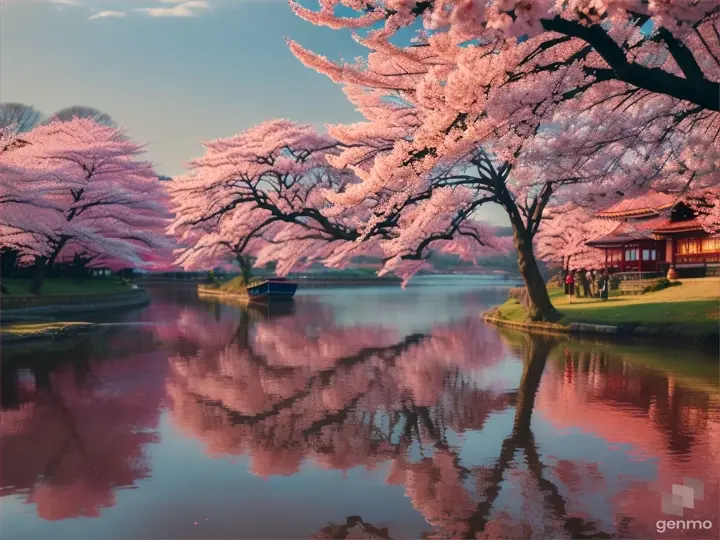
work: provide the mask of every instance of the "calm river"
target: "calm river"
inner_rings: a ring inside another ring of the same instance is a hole
[[[389,287],[304,290],[298,293],[292,310],[270,312],[199,300],[191,287],[154,287],[152,305],[103,328],[99,334],[49,346],[3,348],[0,426],[2,540],[85,540],[306,538],[385,537],[396,539],[437,538],[719,538],[720,412],[717,351],[700,352],[685,348],[533,337],[485,325],[478,314],[506,298],[508,283],[485,278],[430,277],[418,279],[405,290]]]

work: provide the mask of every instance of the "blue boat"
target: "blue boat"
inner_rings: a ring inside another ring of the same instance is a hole
[[[247,287],[247,291],[250,301],[254,301],[287,300],[292,299],[297,289],[297,283],[289,281],[285,278],[273,277],[268,278],[258,278],[250,281]]]

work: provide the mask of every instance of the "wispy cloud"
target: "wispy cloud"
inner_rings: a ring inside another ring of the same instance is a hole
[[[54,8],[61,12],[67,8],[81,8],[83,7],[78,0],[45,0],[49,3],[54,6]],[[0,4],[2,4],[2,0],[0,0]]]
[[[142,12],[151,17],[192,17],[197,15],[201,11],[210,9],[210,5],[208,1],[204,0],[160,0],[161,3],[168,4],[175,4],[171,7],[157,7],[135,8],[134,11]]]
[[[284,3],[288,0],[0,0],[0,3],[24,3],[28,2],[52,5],[61,10],[67,7],[75,7],[93,12],[87,20],[94,20],[104,18],[121,18],[130,16],[134,14],[157,18],[166,17],[196,17],[231,5],[261,3]],[[133,5],[143,7],[132,7]]]
[[[124,12],[108,10],[104,10],[106,11],[101,11],[94,14],[87,19],[92,20],[104,18],[122,18],[126,16]]]

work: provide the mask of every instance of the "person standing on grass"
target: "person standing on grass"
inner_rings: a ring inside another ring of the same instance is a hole
[[[598,298],[599,296],[599,275],[597,271],[593,269],[592,271],[591,284],[591,290],[593,298]]]
[[[574,275],[575,281],[575,296],[581,299],[584,285],[583,281],[584,279],[584,273],[582,269],[576,270]]]
[[[576,298],[580,298],[581,297],[582,285],[582,271],[577,269],[574,273],[574,290]]]
[[[591,297],[591,290],[592,274],[590,269],[588,269],[584,275],[583,284],[583,295],[587,298]]]
[[[572,272],[569,269],[565,278],[565,293],[568,299],[570,299],[574,293],[574,280]]]
[[[606,267],[603,273],[601,280],[601,287],[600,296],[603,301],[607,300],[609,296],[609,289],[610,285],[609,280],[609,273]]]

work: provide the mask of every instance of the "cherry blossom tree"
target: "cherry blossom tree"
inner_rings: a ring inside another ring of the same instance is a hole
[[[582,74],[587,80],[575,90],[581,92],[608,81],[618,82],[652,93],[667,95],[707,110],[720,111],[720,39],[717,28],[720,9],[714,0],[651,2],[631,0],[620,3],[609,0],[576,0],[568,2],[511,0],[496,2],[488,0],[374,0],[360,2],[353,0],[320,0],[320,11],[314,11],[293,0],[290,4],[296,13],[316,24],[337,28],[361,29],[380,26],[380,34],[394,34],[401,28],[411,26],[420,17],[427,30],[446,32],[457,42],[499,40],[529,42],[530,54],[544,56],[549,61],[536,67],[529,65],[530,56],[524,56],[518,66],[526,68],[512,73],[514,79],[543,85],[559,71],[570,71],[578,61],[583,61]],[[338,5],[355,11],[355,16],[346,17],[338,15]]]
[[[684,12],[678,8],[646,8],[642,2],[632,3],[640,12],[600,3],[571,2],[559,7],[552,3],[486,3],[481,1],[377,2],[326,0],[317,11],[290,2],[297,14],[315,24],[356,30],[355,39],[370,51],[366,59],[337,64],[290,41],[290,48],[303,63],[345,85],[348,96],[368,120],[353,126],[334,126],[329,132],[347,148],[334,164],[352,167],[362,182],[330,199],[340,210],[385,189],[396,194],[383,211],[388,212],[433,186],[445,187],[445,182],[459,183],[470,192],[468,204],[498,203],[505,209],[513,227],[519,265],[531,303],[531,318],[552,319],[556,316],[538,269],[532,245],[547,207],[570,202],[599,206],[652,189],[687,192],[697,189],[717,189],[719,156],[717,142],[718,115],[717,96],[717,7],[703,2]],[[687,48],[662,24],[675,28],[673,20],[686,30]],[[673,58],[680,55],[691,75],[679,76]],[[420,15],[434,31],[430,32],[412,26]],[[356,16],[342,16],[336,8],[341,5],[356,11]]]
[[[31,143],[11,124],[0,129],[0,248],[3,260],[11,254],[13,260],[33,257],[47,254],[48,248],[44,238],[52,234],[53,212],[56,208],[50,198],[57,193],[56,186],[44,176],[38,174],[37,163],[27,157],[27,147]]]
[[[264,123],[231,138],[205,143],[206,155],[190,163],[190,174],[173,179],[170,189],[176,218],[168,231],[189,247],[180,251],[178,262],[186,268],[202,265],[209,267],[231,255],[238,261],[247,279],[250,273],[249,256],[264,255],[263,260],[282,260],[280,272],[287,271],[304,257],[311,256],[313,250],[306,249],[313,244],[319,246],[337,241],[352,241],[356,238],[350,228],[325,218],[322,213],[323,191],[339,189],[349,176],[328,166],[324,156],[335,147],[335,143],[312,128],[279,120]],[[328,251],[316,249],[315,257],[320,257]]]
[[[700,189],[695,191],[683,201],[693,210],[704,230],[715,237],[720,234],[720,190],[714,189]]]
[[[70,261],[77,255],[85,258],[95,265],[143,265],[141,253],[165,245],[162,234],[168,217],[164,189],[154,172],[150,163],[137,159],[143,150],[141,146],[127,138],[121,129],[98,124],[90,119],[76,118],[68,122],[55,121],[35,128],[28,136],[27,152],[37,170],[36,174],[52,180],[55,192],[46,198],[55,207],[54,218],[49,231],[43,236],[48,249],[36,258],[36,277],[31,288],[35,293],[39,292],[48,267],[59,261]]]
[[[578,268],[602,268],[605,264],[602,251],[594,248],[588,247],[586,243],[611,232],[619,225],[616,221],[596,218],[591,211],[582,207],[566,204],[548,210],[536,237],[536,252],[538,257],[563,269]]]
[[[393,271],[407,278],[423,266],[431,248],[457,253],[470,258],[479,254],[504,248],[503,240],[493,237],[493,229],[467,219],[475,208],[460,187],[450,187],[431,201],[429,194],[421,194],[386,213],[384,209],[393,203],[394,195],[389,191],[380,191],[338,212],[328,210],[327,198],[349,191],[360,180],[350,169],[336,165],[341,149],[336,139],[319,133],[311,127],[279,119],[261,124],[231,138],[208,142],[206,155],[190,163],[191,173],[174,179],[170,188],[176,218],[169,230],[188,246],[181,251],[178,262],[186,267],[211,264],[230,255],[235,256],[248,276],[247,255],[256,256],[258,265],[277,262],[277,272],[283,274],[300,265],[318,261],[332,267],[344,266],[353,257],[361,255],[381,255],[385,261],[382,272]],[[429,211],[440,206],[453,208],[451,212]]]

